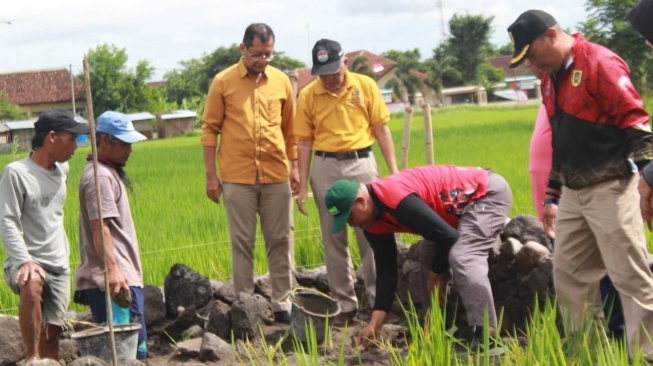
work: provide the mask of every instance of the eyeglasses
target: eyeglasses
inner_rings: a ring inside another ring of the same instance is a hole
[[[252,59],[257,60],[263,60],[270,61],[274,59],[275,55],[273,54],[266,54],[258,53],[254,54],[248,49],[250,48],[246,48],[247,51],[250,55]]]

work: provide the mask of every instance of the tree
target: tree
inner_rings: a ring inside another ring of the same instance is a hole
[[[146,81],[152,76],[154,69],[147,60],[140,60],[132,71],[126,67],[128,57],[125,49],[120,49],[113,45],[103,44],[89,50],[85,56],[88,62],[94,110],[98,115],[108,110],[114,110],[124,112],[150,111],[155,112],[161,98],[159,90],[147,85]],[[79,79],[83,79],[83,75],[79,75]]]
[[[164,90],[165,95],[168,101],[183,104],[185,100],[189,100],[196,97],[205,98],[212,81],[216,74],[234,64],[240,60],[241,56],[239,45],[233,44],[228,47],[221,46],[209,54],[204,54],[199,58],[195,58],[179,62],[181,69],[175,69],[164,74],[164,79],[167,81]],[[302,62],[287,56],[282,52],[276,52],[274,57],[270,64],[275,67],[285,72],[288,72],[304,65]]]
[[[362,55],[355,57],[349,68],[353,72],[368,76],[371,78],[375,79],[375,73],[373,69],[369,65],[367,56]]]
[[[429,84],[433,86],[440,100],[443,100],[442,91],[445,87],[460,85],[462,78],[461,74],[454,66],[456,61],[454,57],[441,54],[438,55],[436,51],[436,56],[426,60],[423,64],[424,69],[428,77]]]
[[[468,84],[476,84],[480,81],[478,72],[480,65],[486,62],[492,48],[489,38],[493,17],[486,18],[481,15],[468,15],[462,16],[455,13],[449,23],[450,33],[450,38],[443,45],[443,51],[456,59],[455,67],[461,74],[463,83]]]
[[[275,67],[286,73],[288,73],[298,68],[306,67],[304,66],[306,65],[302,62],[285,55],[285,52],[278,51],[280,52],[275,52],[274,58],[269,64]]]
[[[391,50],[383,53],[383,56],[393,60],[397,63],[395,76],[386,83],[385,88],[393,88],[393,94],[398,98],[404,102],[410,102],[414,101],[415,94],[424,86],[424,82],[414,73],[421,68],[420,55],[419,49],[415,48],[414,50],[405,51]]]
[[[6,121],[17,120],[21,118],[26,117],[19,106],[11,103],[4,93],[0,92],[0,121]]]
[[[653,67],[652,54],[645,44],[643,38],[631,25],[627,19],[627,14],[637,1],[633,0],[587,0],[586,9],[589,14],[588,20],[580,24],[582,32],[588,40],[598,43],[612,50],[627,62],[631,71],[631,77],[636,88],[642,92],[649,88],[647,84],[647,76]]]

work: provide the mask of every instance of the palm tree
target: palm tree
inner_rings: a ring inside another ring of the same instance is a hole
[[[421,66],[419,61],[417,59],[404,55],[400,55],[397,59],[396,71],[395,76],[386,83],[385,87],[392,89],[394,95],[405,103],[414,101],[416,92],[424,87],[424,82],[418,77],[410,72],[412,70],[418,70]]]
[[[375,77],[375,73],[373,69],[369,66],[367,56],[361,55],[355,58],[352,62],[350,69],[353,72],[365,75],[370,77],[374,79]]]
[[[454,56],[445,56],[437,57],[435,56],[425,61],[423,65],[427,75],[428,75],[429,84],[433,86],[440,100],[443,100],[442,95],[442,91],[445,86],[449,86],[460,85],[462,78],[461,72],[454,67],[456,60]]]

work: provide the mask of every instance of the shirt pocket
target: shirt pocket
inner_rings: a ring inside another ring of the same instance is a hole
[[[267,101],[267,112],[268,116],[267,120],[269,125],[280,125],[282,118],[282,99],[272,98]]]

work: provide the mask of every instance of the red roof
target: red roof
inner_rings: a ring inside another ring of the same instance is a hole
[[[378,80],[396,66],[396,62],[390,59],[377,55],[365,50],[360,50],[347,53],[346,56],[349,60],[350,68],[356,58],[360,56],[365,56],[368,61],[368,66],[375,71],[375,79]]]
[[[152,81],[145,83],[148,85],[154,88],[160,88],[164,86],[165,86],[166,82],[167,81],[164,80],[160,81]]]
[[[0,73],[0,92],[3,92],[13,104],[20,105],[28,105],[66,102],[71,100],[71,75],[68,69],[64,68],[58,69],[34,70],[9,73]],[[75,100],[85,100],[85,93],[83,84],[74,77],[75,93]]]
[[[488,61],[492,66],[503,69],[506,77],[514,77],[528,75],[533,75],[532,71],[523,63],[519,66],[513,69],[509,67],[512,56],[502,56],[492,57],[488,58]]]
[[[309,67],[305,68],[300,68],[296,69],[298,76],[297,87],[297,91],[300,91],[307,85],[316,78],[316,76],[311,75],[311,69],[312,68]]]

